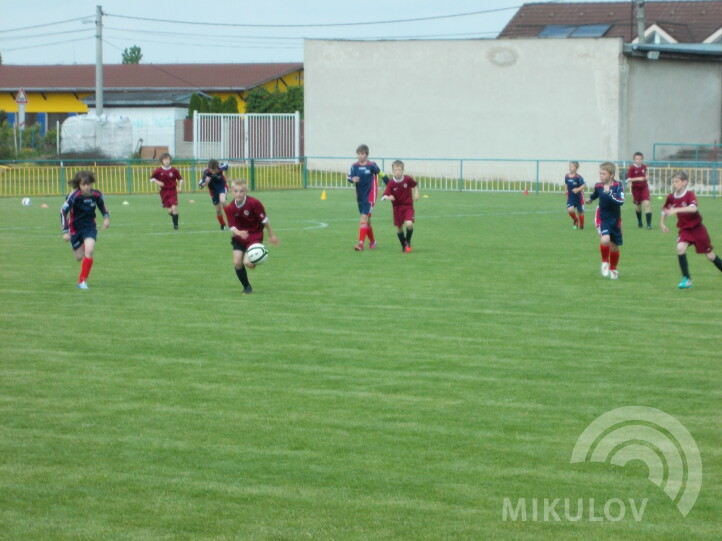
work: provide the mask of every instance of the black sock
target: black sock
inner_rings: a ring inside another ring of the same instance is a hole
[[[239,269],[235,269],[236,274],[238,278],[244,287],[245,288],[249,287],[250,283],[248,279],[246,268],[247,267],[243,266]]]
[[[402,247],[405,246],[405,242],[404,233],[402,232],[397,232],[397,235],[399,239],[402,246]]]
[[[174,226],[177,226],[178,224],[178,214],[173,214],[171,215]]]
[[[409,245],[411,245],[411,239],[413,232],[413,228],[407,228],[406,231],[406,243]]]
[[[652,214],[653,213],[650,212],[646,213],[646,220],[647,226],[651,227],[652,215]]]
[[[715,256],[717,257],[712,261],[715,266],[721,271],[722,271],[722,258],[721,260],[719,256]]]
[[[681,254],[683,255],[678,255],[679,264],[682,272],[683,277],[690,279],[689,271],[688,267],[688,263],[687,259],[686,254]]]
[[[636,213],[637,218],[639,226],[640,225],[642,225],[642,215],[640,211],[635,211]]]

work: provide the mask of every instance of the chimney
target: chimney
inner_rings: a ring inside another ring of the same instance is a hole
[[[636,14],[637,23],[638,43],[641,44],[645,43],[645,15],[644,8],[645,0],[637,0],[637,16]]]

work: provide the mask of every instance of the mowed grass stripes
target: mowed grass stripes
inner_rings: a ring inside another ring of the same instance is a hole
[[[627,224],[618,281],[600,278],[598,241],[589,216],[585,231],[572,231],[561,196],[432,192],[418,202],[413,253],[402,255],[387,202],[378,204],[373,221],[380,249],[355,253],[359,219],[351,190],[307,191],[258,192],[282,244],[270,247],[270,262],[249,273],[255,293],[244,298],[232,268],[229,235],[220,231],[205,194],[182,194],[178,233],[154,196],[108,196],[112,227],[100,234],[88,292],[74,288],[79,268],[59,231],[60,198],[35,198],[28,209],[17,199],[0,199],[2,338],[0,349],[0,539],[630,539],[711,539],[717,535],[721,505],[719,330],[722,276],[704,257],[689,253],[694,288],[679,292],[673,234],[636,229],[631,203],[623,209]],[[703,488],[688,517],[650,480],[641,461],[622,468],[601,464],[569,464],[574,443],[589,423],[610,409],[631,405],[655,407],[675,416],[692,433],[704,461]],[[609,498],[649,500],[641,522],[629,513],[620,521],[564,520],[558,521],[502,520],[503,499],[595,499],[598,516]],[[700,207],[713,241],[722,249],[722,201],[703,198]]]

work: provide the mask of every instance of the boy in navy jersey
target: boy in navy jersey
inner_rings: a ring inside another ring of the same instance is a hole
[[[61,209],[61,222],[64,240],[70,242],[77,261],[82,261],[78,284],[78,288],[88,290],[87,280],[93,264],[93,258],[97,235],[96,219],[96,208],[100,210],[104,218],[102,230],[109,228],[109,216],[102,193],[92,187],[96,180],[93,174],[89,171],[79,171],[70,183],[73,189]]]
[[[380,171],[379,167],[373,162],[368,161],[369,149],[367,145],[361,144],[356,151],[358,161],[351,166],[347,179],[355,185],[360,218],[359,243],[353,248],[357,251],[363,251],[366,238],[368,236],[370,242],[369,249],[376,249],[376,243],[371,223],[371,215],[378,191],[378,187],[377,176]]]
[[[204,171],[203,176],[199,184],[199,189],[208,186],[209,194],[216,209],[216,215],[222,231],[226,229],[226,224],[223,216],[224,212],[223,209],[226,204],[226,195],[228,188],[224,173],[228,168],[227,164],[220,164],[215,158],[208,161],[208,168]]]
[[[639,228],[643,228],[641,211],[643,204],[646,217],[647,229],[651,229],[651,220],[652,218],[647,173],[647,166],[643,163],[643,154],[640,152],[636,152],[633,157],[634,163],[628,167],[626,179],[631,183],[631,189]]]
[[[599,204],[596,210],[595,221],[600,237],[600,249],[602,261],[601,270],[602,276],[609,276],[613,279],[618,279],[617,267],[620,255],[619,248],[623,243],[621,224],[621,207],[624,202],[624,193],[622,185],[613,178],[616,172],[616,166],[610,162],[605,162],[600,165],[599,176],[601,181],[595,185],[594,190],[587,203],[591,203],[594,199],[599,199]]]
[[[573,221],[573,229],[584,229],[584,195],[583,190],[585,186],[585,180],[577,173],[579,166],[579,161],[571,161],[569,164],[569,173],[565,175],[565,180],[567,200],[566,208],[568,213]]]
[[[674,192],[668,195],[662,210],[661,221],[661,228],[664,233],[668,233],[669,229],[665,225],[666,216],[676,215],[679,234],[677,241],[677,251],[679,264],[682,272],[682,281],[677,285],[681,289],[686,289],[692,286],[686,255],[686,251],[689,245],[693,244],[697,253],[703,253],[722,272],[722,260],[714,254],[709,236],[697,207],[697,202],[695,194],[687,188],[688,184],[688,175],[683,171],[679,171],[674,174],[672,181]]]
[[[419,200],[419,190],[416,181],[411,177],[404,174],[404,163],[400,160],[395,160],[392,164],[393,178],[389,179],[385,174],[383,180],[386,186],[382,199],[391,201],[393,208],[393,220],[397,230],[397,235],[402,247],[402,252],[407,253],[412,251],[411,242],[414,225],[414,209],[413,202]],[[404,226],[407,228],[404,236]]]
[[[178,230],[178,192],[182,190],[182,186],[183,180],[180,173],[176,168],[171,166],[172,159],[170,153],[163,153],[160,158],[161,167],[155,169],[151,176],[150,181],[156,183],[160,188],[159,192],[163,208],[167,209],[172,219],[174,229]]]
[[[252,288],[247,275],[246,267],[255,268],[245,257],[245,251],[253,244],[263,242],[264,234],[264,229],[268,232],[269,240],[272,244],[278,244],[278,239],[272,231],[262,203],[258,199],[248,196],[248,186],[244,179],[233,180],[231,188],[234,198],[224,209],[228,222],[229,229],[232,235],[231,244],[233,248],[233,263],[237,277],[244,287],[243,295],[252,294]]]

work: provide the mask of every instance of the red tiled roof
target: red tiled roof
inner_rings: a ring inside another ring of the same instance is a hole
[[[263,64],[123,64],[103,65],[103,87],[108,90],[175,90],[180,89],[214,91],[238,91],[253,88],[262,84],[303,68],[303,63],[267,63]],[[0,65],[0,90],[16,91],[19,87],[29,91],[95,91],[95,65]]]
[[[577,25],[608,24],[612,25],[603,37],[622,37],[627,43],[637,38],[636,21],[636,9],[634,1],[618,2],[562,3],[551,2],[545,3],[524,4],[497,37],[502,38],[525,38],[536,37],[546,25]],[[649,28],[652,24],[656,24],[680,43],[701,43],[722,26],[722,1],[645,1],[645,27]]]

